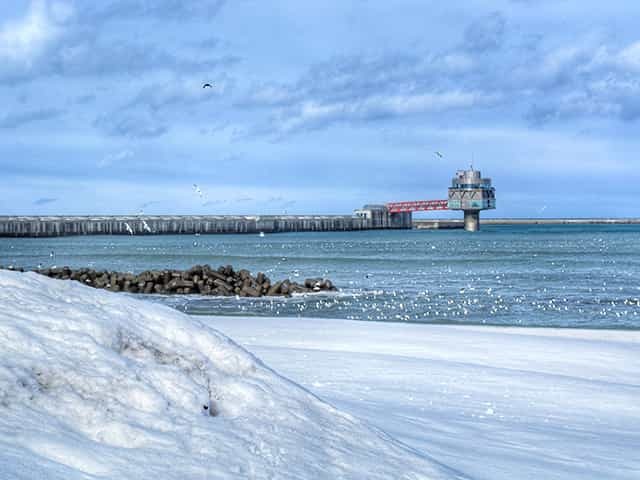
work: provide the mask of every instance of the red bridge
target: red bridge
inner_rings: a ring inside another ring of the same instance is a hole
[[[417,211],[448,210],[448,200],[427,200],[425,201],[392,202],[385,205],[390,213],[412,212]]]

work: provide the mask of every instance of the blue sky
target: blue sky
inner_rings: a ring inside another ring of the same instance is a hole
[[[473,162],[496,185],[498,208],[486,216],[639,216],[640,144],[640,2],[581,0],[352,1],[180,0],[14,0],[0,4],[0,169],[3,179],[0,214],[269,213],[347,213],[365,203],[446,198],[446,189],[455,170]],[[214,83],[212,89],[201,89],[203,82]]]

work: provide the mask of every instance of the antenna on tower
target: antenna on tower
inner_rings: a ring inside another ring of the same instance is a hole
[[[472,157],[470,167],[470,168],[473,172],[474,155],[473,151],[472,153]]]

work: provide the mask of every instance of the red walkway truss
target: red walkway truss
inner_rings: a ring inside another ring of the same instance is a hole
[[[425,201],[392,202],[385,205],[390,213],[412,212],[417,211],[448,210],[448,200],[427,200]]]

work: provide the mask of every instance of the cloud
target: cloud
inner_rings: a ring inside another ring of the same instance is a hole
[[[154,138],[163,135],[170,129],[162,118],[152,112],[145,110],[136,111],[134,110],[126,110],[121,112],[117,111],[110,114],[103,114],[96,119],[93,124],[100,131],[109,136],[136,139]]]
[[[288,199],[279,194],[274,196],[270,196],[264,203],[272,206],[280,210],[285,210],[295,205],[297,202],[296,200]]]
[[[361,55],[335,58],[312,66],[299,80],[289,85],[269,83],[253,86],[236,105],[242,109],[266,109],[271,115],[264,123],[254,126],[250,133],[255,135],[272,134],[279,135],[323,128],[336,123],[345,122],[357,124],[387,119],[451,112],[462,109],[483,108],[500,102],[501,93],[492,91],[494,86],[490,84],[464,84],[475,65],[474,59],[465,51],[447,51],[440,53],[413,54],[392,53],[376,56]]]
[[[188,18],[209,19],[217,15],[225,4],[227,0],[191,0],[187,1],[175,0],[106,0],[93,3],[87,10],[85,15],[89,18],[97,19],[103,21],[119,20],[123,18],[130,18],[139,17],[147,19],[152,18],[168,21],[178,21]]]
[[[464,33],[464,47],[469,50],[476,52],[483,52],[500,48],[504,40],[506,27],[506,21],[504,16],[499,12],[495,12],[474,21],[467,26]]]
[[[226,76],[222,75],[215,80],[213,88],[202,88],[202,76],[194,76],[188,77],[182,76],[160,83],[155,83],[142,88],[134,98],[123,107],[125,109],[133,108],[141,106],[146,107],[154,111],[173,105],[185,105],[202,104],[221,97],[228,94],[233,87],[233,81]]]
[[[111,165],[115,163],[120,163],[124,161],[133,157],[134,153],[129,149],[125,149],[117,152],[109,154],[104,157],[98,162],[97,166],[100,168],[104,168]]]
[[[507,19],[501,12],[495,12],[471,21],[462,32],[462,42],[456,47],[440,50],[414,50],[410,53],[388,51],[379,55],[356,55],[336,57],[310,66],[298,79],[289,83],[263,82],[250,87],[236,103],[236,107],[254,112],[258,119],[264,111],[267,116],[246,129],[243,137],[266,136],[279,140],[301,132],[324,129],[336,124],[366,125],[373,122],[401,120],[414,117],[431,122],[443,122],[460,118],[460,112],[472,117],[509,112],[509,117],[520,116],[526,124],[536,127],[569,118],[580,119],[614,118],[625,123],[640,119],[639,82],[637,75],[640,70],[640,40],[613,47],[604,36],[590,33],[562,42],[547,42],[545,36],[507,29]]]
[[[199,72],[228,66],[239,60],[235,56],[218,54],[213,48],[197,50],[169,42],[159,42],[156,36],[142,33],[149,30],[151,21],[162,21],[210,18],[218,13],[224,2],[219,0],[183,2],[172,0],[128,0],[105,2],[74,2],[59,0],[33,0],[30,9],[24,17],[0,26],[0,84],[29,81],[52,75],[71,77],[101,76],[159,71]],[[128,31],[131,26],[121,25],[112,28],[110,24],[134,20],[141,34],[136,35]]]
[[[7,22],[0,27],[0,60],[20,64],[29,65],[40,54],[44,51],[45,47],[60,34],[60,27],[55,22],[50,8],[45,0],[34,0],[24,18]]]
[[[74,99],[74,103],[78,105],[83,105],[91,103],[97,99],[95,98],[97,98],[95,94],[85,94],[83,95],[78,96]]]
[[[68,30],[68,22],[74,16],[74,11],[70,3],[62,1],[32,0],[29,9],[23,18],[11,20],[0,26],[0,82],[13,82],[30,77],[35,71],[40,71],[42,65],[48,65],[50,61],[50,51],[54,51]]]
[[[247,195],[242,195],[236,198],[235,197],[235,202],[241,203],[246,202],[254,201],[255,199]]]
[[[284,112],[279,119],[280,132],[285,133],[305,129],[321,128],[329,124],[337,122],[365,122],[387,118],[438,112],[486,105],[490,105],[499,99],[496,95],[478,92],[451,91],[447,92],[395,95],[379,95],[366,98],[336,103],[324,103],[312,101],[303,102],[294,109]]]
[[[228,200],[224,199],[217,199],[215,200],[209,200],[203,203],[202,206],[211,206],[220,205],[228,203]]]
[[[624,122],[632,122],[640,118],[640,81],[637,76],[634,54],[637,48],[635,43],[615,49],[605,44],[586,44],[578,46],[566,46],[546,53],[536,68],[532,69],[529,74],[537,99],[528,109],[526,117],[532,124],[539,125],[560,120],[584,118],[615,118]]]
[[[58,198],[54,198],[45,197],[37,199],[32,203],[35,205],[40,206],[44,205],[58,201]]]
[[[222,101],[232,91],[234,83],[226,74],[217,75],[213,88],[202,88],[202,76],[177,75],[168,80],[152,83],[142,87],[134,96],[120,106],[105,114],[100,115],[94,122],[94,126],[104,133],[110,136],[121,136],[129,138],[150,138],[160,136],[169,131],[169,118],[174,124],[183,121],[190,123],[195,123],[197,118],[202,118],[204,122],[208,122],[211,117],[211,103]],[[202,133],[210,133],[211,129],[204,127],[198,127]]]
[[[47,120],[63,115],[61,111],[56,109],[39,109],[37,110],[28,110],[20,112],[6,114],[0,118],[0,129],[14,129],[29,123]]]

